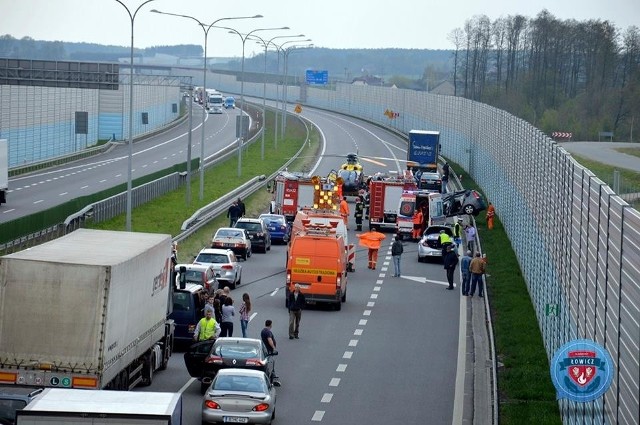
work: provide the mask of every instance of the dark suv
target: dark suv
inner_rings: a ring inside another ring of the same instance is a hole
[[[256,250],[260,249],[261,252],[265,253],[271,249],[271,237],[266,224],[262,219],[256,218],[241,218],[235,223],[234,227],[244,229],[247,233],[251,241],[252,248]]]
[[[24,408],[39,394],[44,390],[35,388],[17,387],[6,387],[0,388],[0,424],[5,425],[11,425],[15,424],[16,418],[16,412]]]

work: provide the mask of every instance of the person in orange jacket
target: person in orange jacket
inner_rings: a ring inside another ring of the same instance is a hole
[[[488,229],[493,229],[494,225],[495,207],[491,204],[493,203],[489,202],[486,214],[487,225]]]
[[[349,211],[349,207],[346,198],[344,196],[340,202],[340,213],[343,219],[345,226],[347,226],[348,222]]]
[[[368,248],[368,268],[375,270],[378,257],[378,251],[381,245],[381,242],[387,237],[383,234],[379,232],[374,227],[371,231],[360,234],[355,235],[359,238],[359,244],[360,246]]]
[[[421,235],[422,228],[423,214],[420,208],[416,208],[413,217],[413,227],[412,238],[415,239],[420,239]]]

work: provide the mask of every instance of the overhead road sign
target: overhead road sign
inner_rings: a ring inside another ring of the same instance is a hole
[[[310,85],[326,85],[328,82],[328,71],[326,70],[319,71],[313,70],[306,70],[306,83]]]

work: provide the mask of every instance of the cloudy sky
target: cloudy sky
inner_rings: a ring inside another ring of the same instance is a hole
[[[545,8],[558,19],[574,19],[580,21],[592,19],[609,20],[621,29],[640,24],[640,0],[458,0],[454,1],[410,0],[318,0],[314,1],[272,0],[155,0],[141,7],[135,18],[135,46],[140,48],[158,45],[203,44],[205,34],[193,20],[150,13],[152,9],[195,17],[204,23],[210,24],[219,18],[264,15],[259,19],[233,20],[219,23],[233,28],[242,33],[265,28],[277,28],[288,26],[290,30],[271,30],[255,32],[266,40],[278,36],[304,34],[315,46],[333,48],[408,48],[449,49],[453,48],[446,36],[454,29],[463,27],[465,21],[476,15],[485,15],[492,19],[518,14],[532,18]],[[98,43],[111,45],[130,46],[131,20],[124,7],[115,0],[0,0],[0,35],[8,34],[17,38],[28,36],[39,40]],[[222,29],[211,29],[208,40],[208,56],[240,56],[242,52],[241,38]],[[262,50],[255,42],[247,41],[245,47],[247,57]],[[121,0],[133,12],[144,0]],[[289,41],[281,37],[277,42]]]

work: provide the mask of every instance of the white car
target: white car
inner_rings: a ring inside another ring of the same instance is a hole
[[[189,283],[201,285],[209,292],[212,292],[219,287],[216,277],[217,273],[213,267],[209,265],[193,264],[177,264],[174,269],[176,273],[176,279],[178,286],[181,279],[180,273],[184,266],[184,280],[187,285]]]
[[[219,287],[229,286],[230,289],[234,289],[241,284],[242,267],[237,260],[235,255],[232,250],[227,249],[205,248],[200,251],[193,263],[197,265],[204,265],[212,267],[215,272],[215,276],[218,283]]]

